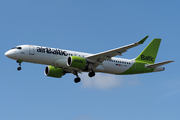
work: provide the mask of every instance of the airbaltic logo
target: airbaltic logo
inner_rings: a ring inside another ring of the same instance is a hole
[[[62,55],[66,56],[69,54],[65,51],[63,51],[59,49],[53,49],[49,48],[37,47],[37,52],[46,53],[51,54]]]
[[[83,63],[83,61],[81,60],[74,60],[74,62]]]
[[[154,62],[154,57],[150,56],[141,55],[141,60],[145,60]]]

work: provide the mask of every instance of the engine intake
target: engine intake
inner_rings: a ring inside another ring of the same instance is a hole
[[[64,73],[63,69],[52,66],[47,66],[45,69],[45,75],[51,77],[61,78],[64,74]]]

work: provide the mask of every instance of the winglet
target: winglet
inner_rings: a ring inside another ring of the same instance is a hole
[[[145,37],[137,43],[142,44],[144,43],[144,42],[149,36],[147,36]]]

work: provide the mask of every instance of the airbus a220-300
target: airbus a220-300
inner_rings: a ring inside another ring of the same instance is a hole
[[[144,43],[144,41],[149,37],[147,36],[138,42],[121,47],[103,52],[98,53],[96,54],[92,54],[67,50],[39,46],[33,45],[20,45],[11,49],[5,53],[6,56],[17,61],[19,64],[19,68],[18,66],[17,70],[21,70],[21,63],[23,62],[27,62],[48,65],[45,69],[45,75],[51,77],[61,78],[64,75],[68,73],[73,73],[71,74],[77,75],[73,82],[77,83],[81,81],[80,76],[79,78],[78,73],[87,72],[89,72],[88,76],[90,77],[94,77],[96,72],[99,72],[111,74],[120,75],[137,74],[155,72],[160,71],[164,71],[165,68],[161,66],[163,65],[174,61],[171,60],[157,63],[155,63],[155,61],[161,40],[161,39],[157,38],[153,39],[149,44],[136,58],[132,59],[123,59],[115,56],[119,55],[120,56],[129,49],[137,46]]]

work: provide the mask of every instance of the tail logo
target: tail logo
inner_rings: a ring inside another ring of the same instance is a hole
[[[154,57],[150,56],[141,55],[141,60],[145,60],[154,62]]]

